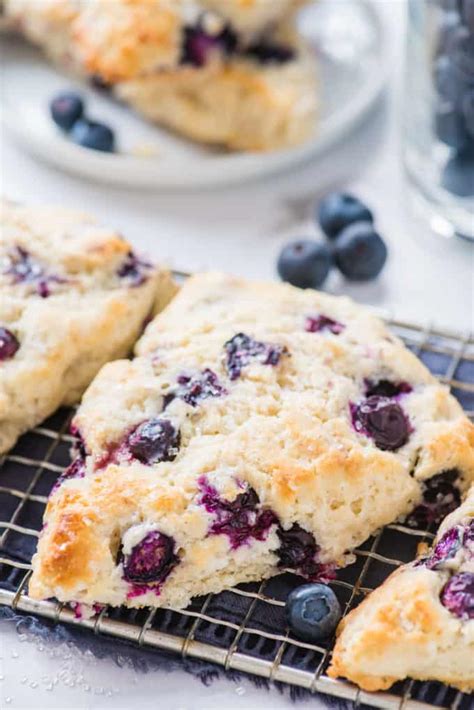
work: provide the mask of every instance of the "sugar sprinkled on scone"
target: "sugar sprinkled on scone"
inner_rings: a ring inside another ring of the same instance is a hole
[[[5,202],[0,205],[1,228],[0,241],[0,453],[11,447],[19,435],[40,422],[62,404],[75,403],[103,364],[109,360],[127,354],[142,330],[145,319],[151,314],[156,298],[165,303],[173,291],[169,274],[136,255],[128,242],[113,230],[102,226],[86,214],[61,208],[25,207]]]
[[[216,592],[243,581],[261,580],[288,568],[309,579],[326,579],[351,559],[350,551],[383,525],[410,514],[412,525],[429,514],[433,520],[457,502],[474,475],[473,429],[454,398],[376,317],[350,301],[275,283],[253,283],[221,274],[204,274],[189,279],[169,306],[149,326],[136,348],[136,359],[107,364],[89,388],[74,421],[78,456],[50,497],[29,591],[35,597],[138,606],[185,606],[194,595]]]
[[[443,521],[431,550],[422,558],[397,570],[388,579],[341,622],[329,672],[330,677],[344,676],[368,691],[386,689],[396,681],[408,677],[420,680],[436,680],[456,687],[466,692],[474,691],[474,485],[465,502]]]

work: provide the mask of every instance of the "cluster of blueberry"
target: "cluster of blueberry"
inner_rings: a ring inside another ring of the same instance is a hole
[[[50,111],[52,119],[59,128],[70,136],[73,142],[87,148],[104,152],[115,152],[115,138],[114,131],[106,124],[91,120],[85,115],[83,98],[75,92],[61,92],[50,101]]]
[[[296,240],[285,246],[279,256],[277,266],[280,277],[295,286],[303,288],[320,288],[335,265],[346,278],[355,281],[371,280],[378,276],[386,262],[388,251],[385,243],[374,227],[374,217],[369,208],[357,198],[349,194],[336,192],[328,195],[319,205],[316,212],[317,222],[329,241],[326,243],[308,239]]]
[[[434,130],[439,140],[453,150],[443,173],[443,184],[446,189],[459,196],[466,197],[474,194],[474,0],[440,0],[441,13],[439,39],[434,67],[434,82],[437,95],[434,117]]]

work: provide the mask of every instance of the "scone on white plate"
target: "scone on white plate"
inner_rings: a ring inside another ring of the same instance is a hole
[[[341,622],[330,668],[328,672],[331,677],[343,676],[369,691],[385,689],[397,681],[408,677],[419,680],[436,680],[456,687],[465,692],[474,691],[474,485],[465,502],[444,520],[430,551],[418,560],[397,570]]]
[[[474,478],[474,432],[459,403],[372,313],[346,299],[275,283],[254,283],[221,274],[202,274],[189,279],[169,306],[150,324],[136,347],[136,359],[106,364],[88,390],[73,422],[77,438],[77,458],[50,495],[29,589],[34,598],[134,606],[186,606],[193,596],[220,591],[241,582],[265,579],[287,568],[309,579],[330,579],[336,568],[352,561],[351,550],[383,525],[409,515],[425,524],[459,505],[461,493]]]
[[[292,16],[302,3],[298,0],[254,0],[248,3],[237,0],[204,0],[200,3],[174,0],[111,0],[106,2],[65,0],[6,0],[6,10],[19,30],[29,39],[41,46],[53,59],[69,70],[105,84],[118,98],[128,103],[147,118],[193,140],[239,151],[263,151],[294,146],[304,141],[314,132],[317,112],[317,82],[315,57],[294,27]]]
[[[2,201],[0,232],[0,454],[9,449],[23,432],[36,425],[62,405],[69,405],[76,402],[103,364],[112,359],[127,355],[143,328],[145,319],[150,315],[157,299],[164,305],[174,290],[169,273],[134,255],[131,245],[112,229],[98,225],[94,219],[83,213],[61,208],[26,207]]]

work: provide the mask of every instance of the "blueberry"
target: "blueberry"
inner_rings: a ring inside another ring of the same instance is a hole
[[[184,374],[178,376],[177,381],[177,385],[164,395],[164,410],[174,399],[179,398],[191,406],[196,407],[201,400],[209,398],[219,397],[227,394],[227,390],[222,386],[216,374],[207,367],[202,372],[198,372],[192,375]]]
[[[3,327],[0,327],[0,362],[13,358],[20,346],[19,342],[15,335],[9,330]]]
[[[454,557],[462,545],[463,537],[463,528],[459,526],[456,526],[445,533],[438,542],[428,558],[425,562],[426,567],[430,569],[437,569],[442,568],[445,561],[446,560]]]
[[[180,433],[169,420],[165,419],[155,418],[144,422],[138,426],[128,439],[127,445],[132,456],[144,464],[151,465],[161,462],[174,460],[178,453],[180,445]]]
[[[386,379],[381,379],[377,381],[366,379],[364,383],[365,385],[365,393],[366,397],[376,395],[389,398],[411,393],[413,390],[412,386],[408,383],[404,381],[394,381]]]
[[[76,121],[83,116],[84,108],[84,104],[82,99],[78,94],[71,92],[65,92],[59,94],[53,98],[50,104],[50,111],[53,121],[63,130],[68,131],[72,128]]]
[[[321,228],[328,238],[335,239],[345,227],[355,222],[373,222],[373,213],[359,199],[349,194],[336,192],[326,196],[319,206],[318,215],[318,220]]]
[[[471,142],[474,143],[474,89],[469,90],[471,91],[466,92],[463,98],[462,103],[462,111],[465,123],[466,129],[471,138]]]
[[[462,113],[450,104],[446,104],[438,109],[435,113],[434,121],[435,123],[435,131],[440,141],[453,148],[460,149],[464,147],[469,142],[469,135],[467,131],[466,123]]]
[[[443,589],[441,593],[441,602],[450,612],[459,618],[465,620],[474,619],[474,573],[470,572],[462,572],[452,576]]]
[[[386,261],[388,252],[385,243],[381,237],[374,229],[371,222],[359,222],[350,225],[341,232],[336,242],[334,256],[336,265],[346,278],[351,280],[362,281],[376,278],[381,271]]]
[[[306,584],[295,589],[289,594],[285,608],[288,625],[295,635],[309,642],[317,642],[328,637],[333,634],[341,617],[341,609],[338,599],[331,588],[323,584]]]
[[[257,341],[244,333],[238,333],[233,338],[226,342],[224,346],[227,371],[231,380],[234,380],[240,377],[242,369],[253,361],[256,361],[264,365],[277,366],[282,356],[288,353],[286,347],[276,344]]]
[[[337,335],[341,334],[344,330],[346,326],[343,324],[327,316],[322,314],[315,316],[307,316],[305,323],[305,331],[310,333],[327,332]]]
[[[127,255],[117,271],[117,273],[120,278],[127,279],[131,287],[137,287],[143,284],[147,280],[149,271],[152,269],[152,264],[137,257],[131,250]]]
[[[442,186],[449,192],[460,197],[470,197],[474,195],[474,149],[469,146],[467,149],[455,153],[447,162],[443,170],[441,181]]]
[[[277,552],[280,567],[294,570],[297,573],[313,581],[324,581],[335,578],[335,565],[321,563],[318,558],[319,548],[313,534],[305,530],[298,524],[294,523],[291,528],[285,530],[282,526],[278,526],[277,533],[280,542],[280,546]]]
[[[281,279],[301,288],[319,288],[325,281],[330,271],[332,264],[332,257],[331,252],[327,245],[310,240],[297,240],[286,245],[280,253],[277,264],[277,269]]]
[[[129,555],[122,556],[123,576],[126,581],[137,583],[143,583],[162,582],[176,565],[180,559],[174,553],[175,541],[170,537],[158,531],[151,531],[136,545],[132,549]]]
[[[409,422],[400,405],[390,398],[377,395],[372,395],[357,405],[351,404],[350,409],[353,426],[357,432],[372,438],[376,446],[382,450],[395,451],[403,446],[408,440],[411,430]]]
[[[206,32],[202,27],[185,27],[181,62],[185,64],[191,64],[197,67],[201,67],[205,65],[214,51],[221,51],[230,56],[235,50],[237,45],[237,38],[234,32],[230,28],[226,27],[219,34],[213,35]]]
[[[115,139],[113,129],[104,124],[86,119],[79,119],[73,126],[71,132],[72,139],[78,144],[87,148],[104,152],[115,152]]]

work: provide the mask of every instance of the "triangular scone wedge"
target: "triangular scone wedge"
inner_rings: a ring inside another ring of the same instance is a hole
[[[0,206],[0,454],[8,450],[22,433],[39,423],[61,406],[75,404],[105,362],[128,354],[142,331],[146,320],[156,309],[165,305],[175,291],[169,272],[137,257],[128,242],[115,230],[98,224],[92,217],[81,212],[60,207],[29,207],[1,201]]]
[[[185,606],[194,595],[216,592],[241,582],[259,580],[289,568],[310,579],[326,576],[351,559],[347,553],[382,526],[417,509],[412,519],[424,521],[460,504],[460,494],[474,478],[473,429],[456,400],[376,317],[347,299],[275,283],[255,283],[220,274],[203,274],[189,279],[167,308],[150,324],[137,347],[134,361],[117,361],[104,367],[86,394],[74,421],[79,457],[50,496],[29,591],[34,597],[129,606]]]
[[[341,622],[330,668],[327,673],[334,678],[342,676],[352,681],[365,690],[374,691],[388,688],[396,681],[408,678],[419,680],[436,680],[456,687],[466,692],[474,690],[474,485],[465,502],[444,520],[429,555],[397,570]]]

